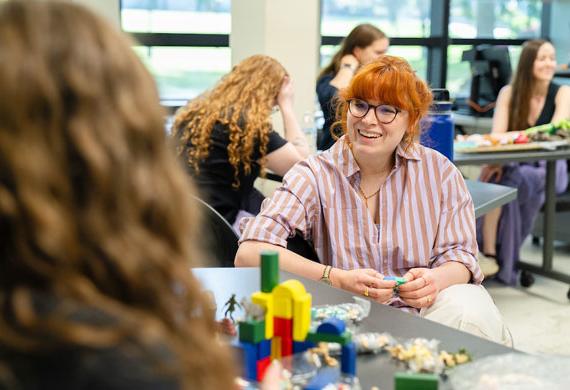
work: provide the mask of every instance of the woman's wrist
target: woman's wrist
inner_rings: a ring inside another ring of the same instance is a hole
[[[329,274],[329,278],[333,287],[342,288],[343,283],[342,282],[342,275],[344,272],[344,270],[337,268],[333,267],[330,272]]]
[[[278,103],[279,109],[283,116],[284,115],[294,115],[294,109],[293,102],[289,101],[284,101],[286,102],[282,102]]]

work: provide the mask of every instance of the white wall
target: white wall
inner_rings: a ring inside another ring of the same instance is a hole
[[[232,28],[230,38],[230,45],[232,53],[232,64],[236,64],[248,56],[256,54],[265,54],[273,57],[282,63],[292,77],[295,87],[295,112],[300,123],[304,112],[309,111],[313,112],[315,105],[315,87],[319,64],[320,36],[320,5],[319,0],[232,0]]]

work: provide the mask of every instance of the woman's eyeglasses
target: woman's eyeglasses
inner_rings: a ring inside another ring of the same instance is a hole
[[[354,117],[358,118],[362,118],[366,116],[371,108],[373,108],[376,117],[379,122],[384,124],[388,124],[392,123],[395,119],[397,115],[401,110],[395,107],[388,105],[379,105],[375,106],[370,104],[363,100],[359,99],[350,99],[348,107],[350,112]]]

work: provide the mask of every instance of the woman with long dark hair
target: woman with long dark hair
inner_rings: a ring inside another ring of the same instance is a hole
[[[383,31],[370,23],[357,25],[343,40],[339,49],[327,66],[323,68],[318,77],[316,90],[325,121],[320,133],[317,148],[322,151],[330,148],[338,138],[338,134],[333,136],[335,129],[331,128],[336,119],[337,94],[340,89],[347,87],[355,73],[360,67],[376,59],[387,51],[390,41]]]
[[[480,261],[486,274],[490,275],[498,272],[498,279],[508,284],[515,284],[521,245],[530,233],[537,215],[544,202],[546,169],[544,162],[536,163],[509,164],[505,166],[489,165],[483,167],[480,179],[505,185],[518,189],[517,199],[512,202],[485,215],[479,223],[478,238],[482,254]],[[524,130],[530,127],[570,118],[570,87],[558,85],[552,81],[556,68],[556,59],[555,48],[550,42],[543,40],[531,40],[524,44],[513,81],[502,89],[499,95],[493,119],[493,133]],[[568,184],[567,161],[557,161],[556,170],[556,193],[564,192]]]

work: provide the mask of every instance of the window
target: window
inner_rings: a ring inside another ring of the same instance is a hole
[[[130,32],[141,45],[135,48],[155,78],[159,89],[161,100],[185,101],[196,96],[214,85],[221,76],[231,69],[231,56],[228,44],[231,27],[230,0],[121,0],[121,22],[123,30]]]
[[[430,30],[430,1],[421,0],[322,0],[321,27],[321,35],[326,36],[345,36],[357,25],[361,23],[371,23],[377,26],[389,36],[424,37],[429,36]]]
[[[505,38],[510,39],[519,38],[526,39],[539,37],[541,33],[542,0],[451,0],[449,31],[451,37],[458,38]]]
[[[231,63],[231,54],[229,48],[204,47],[139,47],[135,49],[152,73],[158,85],[161,100],[187,100],[198,95],[215,84],[222,75],[230,71]]]
[[[230,0],[122,0],[121,14],[122,26],[125,31],[133,32],[176,33],[229,34],[231,30]]]

